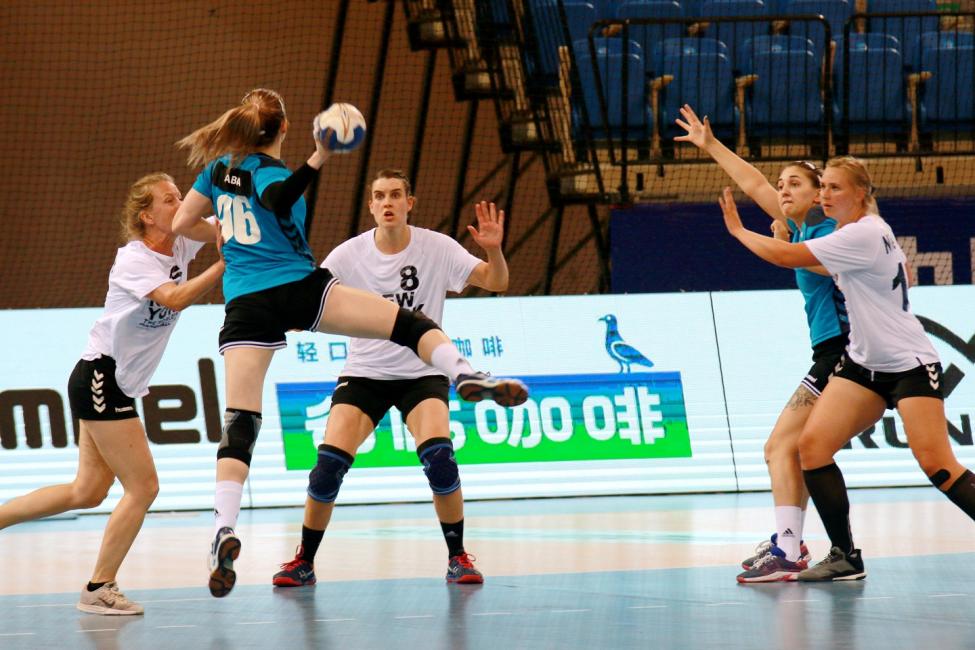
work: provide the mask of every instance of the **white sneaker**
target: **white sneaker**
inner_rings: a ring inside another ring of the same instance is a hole
[[[241,542],[232,529],[228,527],[223,527],[216,533],[209,555],[209,569],[210,573],[209,586],[211,594],[215,597],[223,597],[230,593],[236,583],[236,574],[233,568],[233,562],[238,558],[241,548]]]
[[[106,583],[94,591],[88,591],[87,585],[82,589],[80,599],[76,606],[81,611],[88,613],[104,615],[140,615],[144,613],[144,608],[140,605],[127,599],[125,595],[120,591],[115,580]]]

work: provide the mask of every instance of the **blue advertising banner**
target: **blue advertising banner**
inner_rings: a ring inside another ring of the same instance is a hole
[[[794,272],[767,264],[752,254],[726,233],[716,200],[709,204],[641,204],[631,208],[613,210],[611,219],[612,289],[614,293],[751,290],[795,288]],[[917,285],[972,284],[975,277],[975,199],[947,199],[931,200],[909,199],[880,200],[880,209],[883,217],[891,226],[913,269]],[[770,218],[753,203],[739,200],[739,210],[746,227],[761,233],[769,233]]]

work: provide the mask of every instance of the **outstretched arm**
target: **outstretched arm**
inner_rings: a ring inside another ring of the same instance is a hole
[[[213,213],[213,207],[209,199],[195,189],[190,189],[173,219],[172,228],[174,233],[196,241],[205,242],[215,242],[215,231],[212,224],[205,219]]]
[[[476,243],[486,252],[488,260],[477,265],[471,272],[468,278],[468,283],[492,292],[504,292],[508,289],[509,275],[508,268],[501,247],[503,241],[504,225],[504,210],[498,211],[495,204],[483,201],[475,205],[475,212],[477,220],[477,228],[469,225],[468,230]]]
[[[193,304],[203,295],[212,289],[221,279],[224,269],[224,261],[220,259],[199,275],[180,285],[174,282],[167,282],[156,289],[147,296],[156,303],[175,311],[180,311]]]
[[[773,219],[785,221],[785,217],[779,208],[777,191],[759,170],[741,158],[715,138],[711,130],[707,116],[701,121],[691,107],[686,104],[679,110],[684,119],[675,119],[676,123],[688,132],[684,135],[675,137],[675,141],[690,142],[710,155],[741,189],[765,211]]]
[[[821,264],[804,243],[791,243],[779,240],[772,237],[763,236],[748,230],[743,226],[730,188],[726,187],[719,201],[723,214],[726,227],[729,233],[738,240],[756,255],[764,260],[776,265],[789,268],[812,267]]]

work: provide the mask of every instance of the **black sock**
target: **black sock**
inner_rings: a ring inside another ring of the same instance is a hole
[[[324,530],[317,530],[311,529],[303,525],[302,530],[302,545],[301,558],[310,563],[313,563],[315,556],[324,536]]]
[[[844,478],[839,468],[834,462],[826,466],[810,470],[802,470],[805,484],[820,516],[832,544],[847,553],[853,550],[852,535],[849,520],[849,503]]]
[[[93,592],[97,590],[108,583],[102,582],[97,583],[89,582],[87,585],[87,592]]]
[[[967,470],[944,492],[948,499],[957,506],[971,518],[975,520],[975,474]]]
[[[448,557],[452,557],[464,553],[463,536],[464,520],[462,519],[455,523],[450,523],[440,522],[441,527],[448,549]]]

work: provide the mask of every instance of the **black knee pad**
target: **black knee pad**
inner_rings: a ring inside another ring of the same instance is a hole
[[[432,492],[436,495],[444,496],[455,492],[460,486],[459,470],[457,465],[451,440],[447,438],[438,438],[427,439],[416,451],[423,465],[423,470],[428,479]]]
[[[251,462],[253,451],[262,422],[262,418],[260,413],[244,410],[227,408],[224,415],[224,425],[221,438],[218,447],[217,458],[233,458],[239,460],[249,466]]]
[[[944,469],[940,469],[933,474],[928,477],[930,481],[935,487],[940,488],[950,477],[950,472]]]
[[[353,457],[346,452],[331,445],[323,444],[319,446],[317,463],[309,475],[308,495],[316,501],[327,503],[334,503],[345,475],[354,461]]]
[[[414,353],[418,353],[418,344],[421,337],[428,331],[441,329],[438,324],[421,312],[415,312],[401,307],[397,314],[393,329],[390,337],[390,341],[399,345],[410,348]]]

